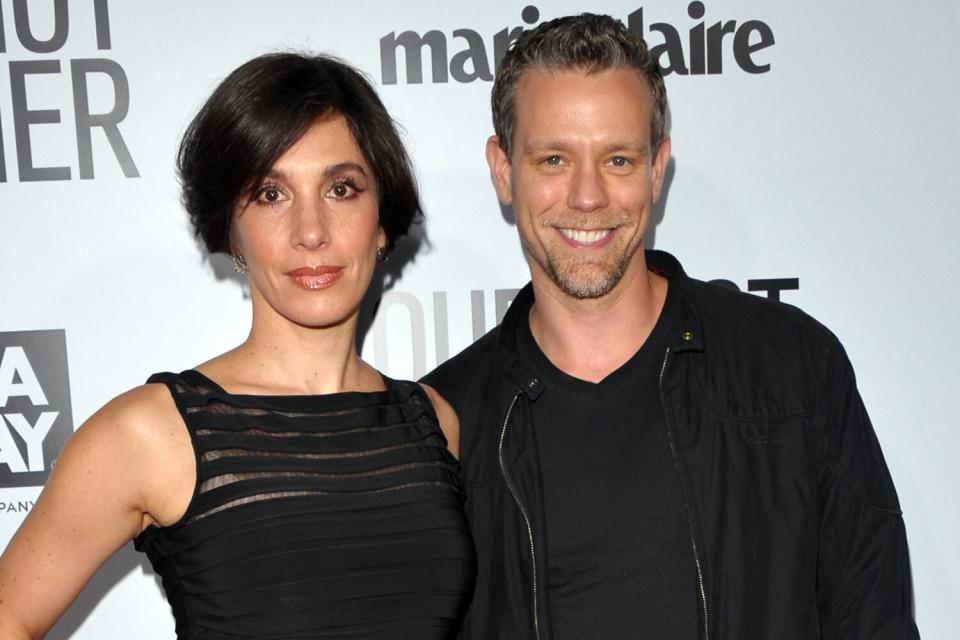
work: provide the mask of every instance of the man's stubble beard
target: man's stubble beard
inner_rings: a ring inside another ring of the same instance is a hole
[[[636,251],[643,251],[642,241],[639,246],[632,251],[626,250],[615,258],[612,264],[599,264],[593,261],[557,260],[546,251],[542,257],[527,249],[527,253],[562,292],[576,299],[593,299],[603,297],[613,290],[623,277],[635,255]],[[600,272],[595,275],[587,276],[582,272],[587,269]]]

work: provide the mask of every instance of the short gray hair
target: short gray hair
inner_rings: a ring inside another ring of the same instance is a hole
[[[512,139],[516,123],[516,89],[522,74],[530,68],[552,71],[559,70],[582,70],[591,73],[612,69],[635,69],[644,77],[650,90],[651,100],[651,153],[656,152],[664,137],[667,103],[666,92],[661,69],[642,38],[633,33],[620,21],[605,15],[584,13],[579,15],[562,17],[543,23],[534,29],[524,32],[510,47],[498,67],[491,97],[494,130],[499,139],[499,145],[507,155],[511,155]]]

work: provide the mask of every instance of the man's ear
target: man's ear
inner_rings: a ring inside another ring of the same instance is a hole
[[[508,156],[500,146],[498,136],[494,135],[489,138],[486,144],[486,158],[491,173],[491,177],[500,202],[505,205],[512,204],[511,164]]]
[[[652,187],[652,202],[656,202],[660,197],[664,177],[671,153],[671,140],[669,136],[664,136],[653,160],[652,167],[653,178]]]

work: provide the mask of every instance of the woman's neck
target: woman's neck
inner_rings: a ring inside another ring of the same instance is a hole
[[[250,336],[240,346],[198,367],[231,392],[244,393],[309,395],[333,393],[344,391],[375,391],[384,389],[383,380],[377,371],[360,359],[356,349],[356,314],[337,325],[319,328],[301,326],[275,314],[255,314]]]

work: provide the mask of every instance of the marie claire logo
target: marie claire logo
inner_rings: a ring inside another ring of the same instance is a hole
[[[628,28],[646,40],[654,57],[659,61],[665,75],[711,75],[724,73],[731,65],[725,63],[731,56],[737,68],[746,73],[759,74],[769,72],[772,66],[759,53],[775,44],[774,32],[767,23],[756,19],[742,20],[706,19],[706,5],[699,1],[689,2],[687,14],[694,24],[679,27],[666,22],[645,23],[644,7],[639,7],[627,16]],[[451,77],[457,82],[466,83],[476,80],[493,81],[493,72],[509,47],[523,32],[524,26],[502,28],[491,37],[492,45],[489,49],[484,38],[477,30],[466,28],[455,29],[450,37],[438,30],[429,30],[421,34],[415,31],[391,32],[380,38],[381,80],[384,85],[397,84],[399,80],[398,51],[403,50],[405,63],[405,83],[418,85],[424,81],[423,56],[424,46],[429,48],[429,65],[432,83],[447,83]],[[536,6],[530,5],[522,9],[521,18],[525,25],[532,26],[540,22],[540,11]]]
[[[66,352],[65,333],[62,329],[45,331],[0,332],[0,488],[30,486],[38,486],[45,483],[54,462],[73,431]]]
[[[54,0],[44,3],[13,0],[9,3],[0,0],[0,54],[8,54],[8,41],[20,59],[10,59],[8,66],[13,132],[18,178],[20,182],[70,180],[73,175],[72,166],[39,166],[35,156],[57,158],[64,163],[63,151],[69,148],[62,142],[71,134],[51,131],[49,126],[61,123],[61,108],[73,113],[78,174],[81,179],[94,179],[94,130],[105,137],[122,172],[127,178],[139,177],[139,172],[118,126],[128,115],[130,93],[126,72],[116,61],[105,57],[86,57],[63,60],[48,57],[62,49],[70,39],[74,51],[88,41],[98,51],[110,50],[112,46],[107,0],[87,0],[71,3],[69,9],[67,0]],[[10,140],[4,141],[4,126],[0,121],[0,183],[8,181],[4,153]],[[55,96],[70,96],[72,92],[72,105],[57,104]],[[62,62],[69,62],[69,71],[62,70]],[[112,106],[93,109],[92,104]]]

